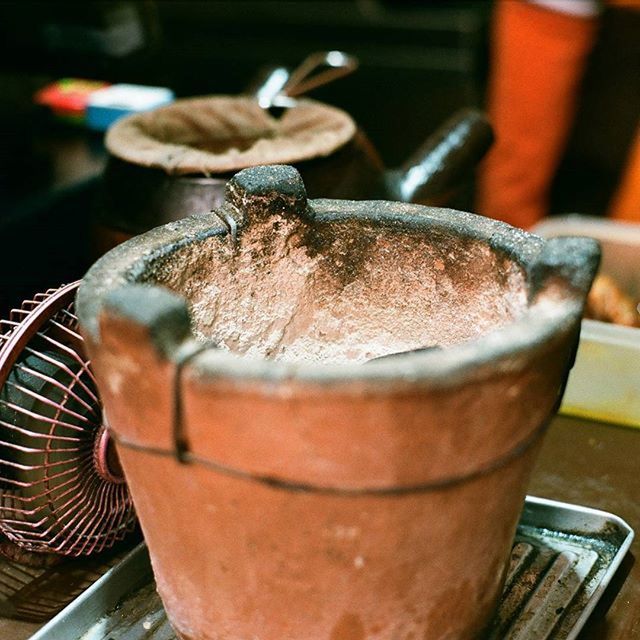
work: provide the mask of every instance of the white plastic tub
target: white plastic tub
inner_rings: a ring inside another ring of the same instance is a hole
[[[583,320],[580,344],[575,365],[571,373],[561,409],[563,413],[640,428],[640,329],[615,325],[592,320]],[[640,225],[612,221],[576,215],[546,219],[532,231],[544,237],[571,235],[590,236],[600,241],[603,252],[601,272],[612,276],[620,287],[635,300],[640,300]]]

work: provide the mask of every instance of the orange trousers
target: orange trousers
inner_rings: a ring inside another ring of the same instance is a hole
[[[492,35],[493,55],[488,100],[488,110],[496,131],[496,143],[481,168],[478,189],[477,212],[525,228],[531,227],[548,213],[549,190],[563,151],[575,112],[578,90],[588,55],[597,36],[598,21],[596,17],[580,17],[561,13],[521,0],[497,0]],[[629,166],[611,203],[610,216],[620,219],[640,220],[640,133],[629,155]],[[617,0],[616,4],[640,9],[640,0]]]

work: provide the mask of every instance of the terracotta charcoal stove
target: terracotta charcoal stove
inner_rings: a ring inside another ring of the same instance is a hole
[[[77,311],[108,418],[149,549],[158,589],[175,631],[183,639],[226,638],[366,640],[396,637],[472,638],[486,628],[500,593],[529,474],[547,423],[556,410],[574,356],[585,298],[598,265],[598,244],[578,238],[540,239],[497,222],[460,212],[390,202],[308,201],[299,174],[289,166],[270,166],[243,170],[228,183],[225,203],[213,213],[174,222],[126,242],[102,258],[85,277],[77,298]]]

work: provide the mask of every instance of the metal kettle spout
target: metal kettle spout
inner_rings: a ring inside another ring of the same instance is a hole
[[[397,201],[439,204],[469,175],[484,156],[494,141],[493,130],[485,114],[477,109],[466,108],[457,112],[434,132],[416,152],[399,168],[386,172],[386,189],[390,197]]]

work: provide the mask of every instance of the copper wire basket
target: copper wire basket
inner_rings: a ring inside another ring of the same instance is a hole
[[[103,422],[100,400],[74,312],[74,299],[79,283],[75,282],[37,295],[11,311],[8,319],[0,321],[0,530],[11,542],[28,551],[74,556],[93,554],[109,548],[135,528],[136,520],[131,500],[114,447]]]

